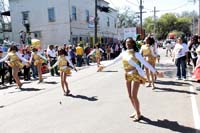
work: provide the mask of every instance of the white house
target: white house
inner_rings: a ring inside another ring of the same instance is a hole
[[[62,45],[66,43],[70,43],[75,44],[80,41],[83,42],[92,42],[94,37],[94,27],[93,23],[95,7],[95,1],[93,0],[44,0],[39,1],[37,0],[9,0],[11,18],[13,35],[13,41],[20,42],[19,31],[26,31],[28,28],[32,34],[32,38],[36,37],[41,40],[43,48],[51,44]],[[112,12],[108,13],[98,12],[99,16],[98,37],[111,38],[115,38],[115,35],[117,35],[117,32],[115,24],[117,18],[117,14],[116,10],[112,9],[111,8]],[[110,3],[108,3],[103,0],[98,0],[98,4],[105,4],[106,7]],[[102,41],[109,41],[103,38]]]

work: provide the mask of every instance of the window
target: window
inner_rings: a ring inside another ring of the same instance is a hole
[[[42,37],[41,32],[42,31],[33,31],[34,37],[37,38],[41,38]]]
[[[48,8],[48,18],[49,22],[55,22],[55,11],[53,7],[52,8]]]
[[[89,22],[89,10],[86,10],[85,14],[86,12],[86,22]]]
[[[74,6],[72,6],[72,20],[77,20],[76,9],[76,7]]]
[[[22,23],[25,24],[29,24],[29,11],[26,11],[22,12]]]
[[[108,16],[107,18],[107,25],[109,28],[110,25],[110,21]]]

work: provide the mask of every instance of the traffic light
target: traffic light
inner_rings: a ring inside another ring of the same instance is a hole
[[[102,12],[107,12],[105,13],[111,12],[109,8],[110,7],[98,6],[96,7]]]

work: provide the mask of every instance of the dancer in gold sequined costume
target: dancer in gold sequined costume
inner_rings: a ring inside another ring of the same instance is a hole
[[[143,64],[148,68],[154,73],[156,73],[156,70],[147,62],[146,62],[138,51],[138,49],[136,46],[136,42],[131,38],[127,38],[126,41],[126,46],[127,50],[123,52],[116,58],[112,61],[106,65],[102,66],[100,66],[98,70],[102,70],[104,68],[114,64],[115,63],[121,60],[122,60],[123,66],[124,66],[126,83],[127,88],[130,100],[136,112],[137,113],[133,113],[130,117],[134,119],[134,121],[136,121],[140,120],[141,116],[140,106],[139,101],[137,95],[140,84],[144,84],[146,80],[145,77],[144,71],[142,69],[139,64],[139,62]]]
[[[152,37],[148,36],[145,40],[145,44],[143,45],[142,46],[140,52],[141,54],[148,63],[155,68],[156,60],[156,55],[155,50],[153,44],[154,46],[154,41]],[[155,79],[155,75],[151,72],[150,72],[149,68],[145,67],[145,70],[147,78],[149,85],[148,83],[147,87],[151,87],[151,82],[152,84],[152,89],[155,89],[155,83],[154,85]],[[151,79],[150,81],[150,77],[151,75]]]
[[[42,66],[42,62],[43,64],[44,60],[47,60],[46,57],[42,56],[38,50],[39,49],[33,48],[32,51],[30,61],[31,64],[32,60],[34,61],[34,64],[37,68],[39,79],[39,83],[41,83],[43,81],[41,68]]]
[[[96,45],[94,50],[91,51],[88,55],[88,57],[93,54],[95,53],[95,57],[98,68],[99,67],[101,59],[101,52],[104,53],[104,51],[98,46],[100,45]]]
[[[57,66],[59,67],[61,80],[61,85],[65,96],[69,95],[70,92],[67,81],[65,80],[67,80],[67,76],[70,76],[71,75],[71,71],[69,65],[68,67],[68,62],[70,66],[76,71],[77,71],[75,67],[70,60],[68,56],[64,56],[66,55],[65,52],[67,52],[63,49],[60,49],[58,52],[59,55],[58,60],[52,67],[49,68],[51,69]],[[66,91],[65,89],[66,87]]]
[[[22,63],[22,61],[28,64],[28,60],[27,60],[21,56],[19,52],[18,53],[18,48],[14,45],[12,45],[9,49],[7,54],[4,58],[3,57],[0,61],[1,62],[5,61],[12,69],[12,74],[16,82],[18,88],[21,89],[22,83],[21,84],[20,80],[18,76],[18,73],[20,70],[21,69],[26,65]]]

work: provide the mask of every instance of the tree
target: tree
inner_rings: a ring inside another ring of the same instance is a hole
[[[120,13],[118,13],[118,28],[125,28],[132,27],[136,27],[136,26],[138,23],[138,19],[137,15],[128,8],[124,9],[124,12]]]
[[[145,29],[147,33],[152,33],[154,30],[154,21],[152,17],[147,17],[144,22],[143,25],[144,30]]]
[[[171,31],[176,31],[176,33],[182,33],[186,35],[191,34],[191,25],[192,19],[193,17],[191,16],[192,14],[188,12],[182,12],[184,13],[180,14],[167,13],[161,16],[156,22],[156,37],[159,39],[165,39]],[[144,23],[144,27],[146,31],[147,32],[152,33],[154,28],[153,26],[154,24],[153,18],[151,17],[149,17],[145,19]]]

